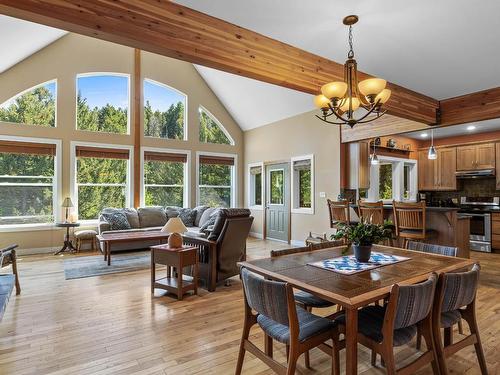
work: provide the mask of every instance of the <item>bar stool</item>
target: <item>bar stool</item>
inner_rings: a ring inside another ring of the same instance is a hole
[[[393,208],[396,236],[404,240],[404,248],[407,248],[409,240],[418,241],[423,241],[435,235],[435,230],[426,230],[426,209],[425,202],[410,203],[406,202],[399,202],[393,201]]]
[[[338,229],[339,224],[351,224],[349,201],[347,200],[338,201],[334,201],[327,199],[329,209],[330,223],[330,227],[333,228]]]
[[[368,223],[380,225],[384,224],[384,210],[382,201],[374,202],[369,202],[362,200],[358,200],[358,210],[360,218],[363,222]]]

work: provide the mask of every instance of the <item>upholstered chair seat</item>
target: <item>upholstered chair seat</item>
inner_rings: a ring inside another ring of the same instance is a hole
[[[441,314],[441,327],[444,328],[448,328],[459,322],[462,318],[460,311],[461,310],[455,310],[451,311],[445,312]]]
[[[335,321],[317,316],[297,306],[297,315],[299,327],[299,341],[303,342],[310,338],[322,333],[332,330],[336,325]],[[267,335],[279,342],[286,344],[290,344],[290,330],[288,326],[278,323],[271,319],[261,314],[257,315],[257,321],[259,325]]]

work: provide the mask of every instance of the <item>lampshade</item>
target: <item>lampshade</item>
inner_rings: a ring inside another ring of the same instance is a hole
[[[343,98],[347,90],[347,84],[344,82],[336,81],[338,82],[331,82],[326,84],[321,87],[321,91],[324,96],[330,99],[335,98]]]
[[[370,78],[359,82],[358,87],[360,92],[365,96],[372,95],[376,95],[380,93],[385,88],[386,84],[386,80],[378,78]]]
[[[376,97],[374,101],[375,103],[379,100],[379,104],[383,104],[387,102],[389,99],[391,95],[391,90],[387,89],[383,89]]]
[[[371,157],[371,165],[377,165],[379,164],[379,160],[377,155],[376,154],[372,154]]]
[[[175,218],[170,218],[163,228],[161,230],[162,232],[175,233],[183,233],[187,232],[187,228],[179,217],[173,217]]]
[[[63,202],[62,205],[62,207],[67,208],[74,207],[73,203],[70,197],[66,197]]]
[[[316,107],[321,108],[328,108],[328,103],[330,102],[328,98],[321,94],[314,97],[314,103]]]
[[[437,153],[434,146],[432,145],[431,145],[428,152],[428,159],[433,160],[437,159]]]
[[[354,97],[355,98],[350,98],[346,100],[345,101],[345,102],[340,108],[341,111],[346,112],[349,110],[349,104],[352,99],[352,111],[354,111],[358,109],[360,105],[360,102],[358,98]]]

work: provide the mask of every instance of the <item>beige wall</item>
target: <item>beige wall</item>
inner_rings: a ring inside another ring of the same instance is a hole
[[[340,179],[340,156],[339,152],[340,138],[338,126],[325,124],[314,117],[314,112],[309,112],[248,131],[244,132],[245,158],[245,171],[249,163],[261,162],[268,163],[275,161],[290,160],[291,157],[312,154],[314,155],[314,168],[315,188],[314,195],[315,207],[314,214],[301,214],[295,213],[291,214],[291,238],[293,243],[303,242],[310,231],[318,233],[331,233],[327,207],[326,198],[335,198],[339,195]],[[255,218],[252,229],[253,233],[262,234],[263,220],[263,211],[253,209],[253,214]],[[245,172],[245,205],[248,205],[248,200],[247,176]],[[320,197],[320,192],[324,192],[327,197]]]
[[[80,73],[97,72],[113,72],[130,74],[131,78],[130,108],[131,112],[130,119],[134,118],[132,103],[133,95],[134,50],[128,47],[74,34],[68,34],[0,75],[0,104],[22,91],[46,81],[57,79],[57,123],[55,128],[51,128],[0,123],[0,135],[10,135],[58,139],[62,141],[62,190],[58,195],[59,207],[63,199],[70,194],[70,141],[78,141],[133,145],[134,130],[131,122],[131,135],[122,135],[76,131],[76,102],[75,89],[76,75]],[[188,141],[157,139],[142,137],[142,146],[187,150],[191,151],[190,195],[191,205],[195,205],[196,195],[196,151],[205,151],[238,154],[237,205],[243,205],[243,133],[239,127],[191,64],[149,53],[141,52],[142,77],[152,79],[176,88],[188,96]],[[13,242],[19,244],[21,248],[43,248],[60,246],[64,232],[58,229],[23,232],[0,232],[0,246]],[[235,142],[235,146],[199,143],[198,138],[198,105],[202,105],[208,110],[223,124]]]

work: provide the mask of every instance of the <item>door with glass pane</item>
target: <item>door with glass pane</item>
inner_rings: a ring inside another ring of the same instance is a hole
[[[290,204],[289,163],[282,163],[266,166],[266,238],[284,241],[288,242],[289,237]]]

